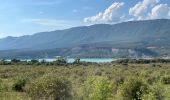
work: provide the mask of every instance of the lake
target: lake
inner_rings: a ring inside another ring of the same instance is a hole
[[[108,58],[80,58],[80,61],[90,62],[101,63],[106,63],[111,62],[116,60],[118,59]],[[50,58],[47,58],[43,59],[38,59],[41,60],[39,61],[44,60],[48,62],[51,62],[57,60],[55,59]],[[67,62],[69,63],[73,63],[75,60],[75,58],[67,58]]]

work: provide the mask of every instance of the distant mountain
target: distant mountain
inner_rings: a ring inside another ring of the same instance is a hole
[[[131,21],[112,25],[106,24],[100,24],[89,26],[76,27],[68,29],[49,32],[43,32],[28,36],[16,37],[9,37],[0,39],[0,57],[28,57],[50,57],[59,55],[64,56],[69,56],[92,57],[122,57],[126,56],[130,57],[143,56],[162,56],[169,55],[170,41],[170,20],[166,19],[158,19],[156,20],[135,21]]]

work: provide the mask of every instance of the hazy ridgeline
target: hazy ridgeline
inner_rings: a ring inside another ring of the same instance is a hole
[[[14,37],[7,37],[0,40],[0,58],[24,58],[22,59],[29,58],[42,58],[46,57],[53,58],[56,56],[74,57],[87,58],[111,58],[140,57],[138,58],[145,57],[169,57],[170,51],[169,44],[170,46],[170,38],[169,40],[170,34],[170,19],[156,19],[158,20],[153,20],[133,21],[120,23],[111,25],[109,24],[96,24],[96,25],[76,27],[68,29],[37,33],[33,35],[28,36]]]
[[[22,62],[18,60],[14,59],[9,62],[1,61],[0,70],[0,99],[3,100],[64,100],[169,100],[170,98],[169,93],[170,95],[170,64],[169,60],[158,59],[152,60],[140,60],[128,59],[120,60],[110,63],[98,64],[100,63],[89,63],[81,62],[77,58],[73,64],[67,64],[64,59],[58,59],[54,62],[47,62],[43,61],[39,62],[37,60],[33,60],[29,62]]]

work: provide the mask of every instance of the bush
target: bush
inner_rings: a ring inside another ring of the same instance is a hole
[[[23,92],[24,90],[24,88],[26,84],[26,79],[20,78],[21,79],[16,79],[18,80],[14,83],[12,88],[14,88],[12,89],[19,92]]]
[[[102,76],[102,71],[100,69],[96,69],[95,72],[95,76]]]
[[[54,62],[55,65],[59,65],[62,66],[67,64],[67,60],[65,58],[61,57],[60,57],[55,61]]]
[[[4,59],[0,60],[0,65],[11,65],[11,62],[9,61],[5,61],[7,60]]]
[[[0,92],[2,92],[3,88],[2,80],[0,78]]]
[[[0,95],[2,92],[6,92],[8,89],[7,85],[0,79]]]
[[[170,84],[170,76],[166,76],[161,78],[161,83],[166,84]]]
[[[76,58],[74,62],[72,63],[75,64],[80,64],[80,58]]]
[[[31,65],[38,64],[40,62],[38,60],[32,59],[32,60],[27,62],[27,65]]]
[[[147,83],[151,85],[157,82],[158,80],[157,76],[150,76],[146,78]]]
[[[119,92],[122,97],[123,100],[141,100],[142,95],[146,92],[147,88],[147,85],[143,83],[143,81],[138,78],[132,78],[130,79],[123,84],[120,88]]]
[[[95,77],[93,78],[89,78],[85,81],[83,91],[84,95],[84,99],[87,100],[107,100],[112,97],[113,87],[112,83],[107,79],[102,77]]]
[[[11,62],[14,63],[19,63],[21,61],[17,59],[12,59]]]
[[[147,92],[143,95],[142,100],[164,100],[164,96],[162,95],[163,93],[162,87],[159,86],[159,85],[155,85],[151,87],[150,87]]]
[[[120,76],[116,76],[114,80],[116,85],[117,86],[118,86],[124,83],[124,79],[125,81],[124,77]]]
[[[28,86],[27,89],[28,94],[30,95],[32,99],[39,100],[70,100],[72,96],[71,95],[71,86],[69,81],[65,79],[59,78],[57,78],[53,76],[49,77],[51,76],[45,76],[43,77],[42,77],[38,79],[37,79]]]

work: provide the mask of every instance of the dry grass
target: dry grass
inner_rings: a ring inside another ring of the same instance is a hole
[[[170,98],[170,85],[161,83],[161,81],[162,77],[166,76],[170,76],[170,64],[163,64],[159,63],[161,64],[155,64],[153,67],[153,64],[130,64],[126,65],[118,64],[93,64],[85,66],[81,65],[75,65],[77,66],[72,65],[66,66],[48,66],[42,65],[38,66],[34,65],[0,65],[0,78],[2,87],[0,97],[1,100],[26,100],[31,98],[28,94],[26,90],[26,86],[28,86],[37,79],[42,77],[45,75],[53,76],[58,77],[58,78],[63,77],[67,79],[71,82],[72,88],[71,86],[72,91],[72,95],[74,100],[79,100],[83,98],[83,95],[82,88],[84,84],[88,77],[104,77],[108,79],[111,82],[116,85],[116,87],[113,91],[113,98],[117,98],[120,97],[118,93],[122,84],[127,81],[130,77],[139,77],[143,79],[146,84],[150,87],[153,86],[157,86],[155,85],[160,84],[162,91],[163,91],[161,95],[163,96],[165,100],[169,100]],[[18,78],[23,78],[27,79],[26,85],[24,88],[25,90],[22,92],[18,92],[12,89],[13,84],[15,83]]]

